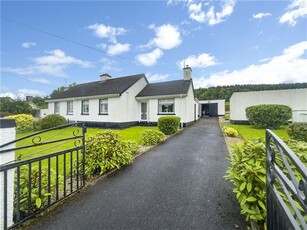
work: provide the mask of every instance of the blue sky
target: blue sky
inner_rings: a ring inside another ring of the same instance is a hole
[[[30,95],[46,96],[58,87],[72,83],[81,83],[99,80],[99,74],[107,73],[114,77],[145,73],[150,82],[158,82],[182,79],[183,61],[193,69],[192,74],[195,88],[222,85],[245,84],[271,84],[307,81],[307,5],[306,0],[278,1],[237,1],[233,0],[217,1],[182,1],[171,0],[167,1],[13,1],[1,1],[1,88],[0,95],[9,95],[13,97]]]

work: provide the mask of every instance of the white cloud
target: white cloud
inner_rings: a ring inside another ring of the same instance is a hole
[[[42,78],[31,78],[30,80],[34,82],[45,84],[50,84],[51,83],[48,79]]]
[[[0,94],[0,97],[9,97],[13,99],[17,99],[19,97],[13,93],[9,92],[5,92],[5,93]]]
[[[306,0],[293,0],[291,4],[288,7],[288,11],[280,17],[280,18],[279,22],[282,24],[287,23],[291,26],[295,26],[297,22],[297,20],[301,17],[306,17],[307,15],[307,5]]]
[[[169,74],[158,74],[146,73],[146,76],[149,82],[157,82],[166,80],[169,76]]]
[[[240,70],[235,70],[231,72],[227,70],[222,72],[214,73],[208,78],[203,77],[194,79],[194,84],[196,88],[201,87],[205,87],[221,85],[248,84],[275,84],[293,82],[306,82],[306,78],[307,72],[306,68],[307,64],[307,59],[303,57],[307,50],[307,41],[303,41],[286,48],[280,56],[276,56],[268,59],[262,60],[262,64],[254,64]]]
[[[131,45],[127,43],[123,44],[119,43],[116,44],[108,46],[108,48],[107,53],[112,55],[116,55],[127,52],[131,49],[130,48]]]
[[[221,5],[221,9],[222,8],[220,12],[215,12],[215,7],[211,5],[207,2],[208,3],[203,4],[203,2],[196,3],[192,0],[190,0],[189,2],[188,0],[188,5],[189,17],[194,20],[201,23],[205,23],[211,26],[218,24],[224,21],[226,17],[230,16],[233,12],[233,11],[235,4],[235,0],[227,0]],[[203,6],[206,7],[208,6],[209,8],[207,11],[203,9]]]
[[[163,56],[163,51],[161,49],[157,48],[151,52],[142,54],[136,56],[137,61],[146,66],[151,66],[155,64],[156,64],[157,60]]]
[[[97,24],[90,25],[86,28],[93,30],[96,36],[100,37],[101,38],[105,38],[109,39],[109,41],[113,43],[117,43],[116,37],[120,35],[124,35],[127,31],[125,28],[121,27],[115,27],[107,26],[103,24],[99,24],[95,23]]]
[[[23,44],[22,42],[22,47],[25,48],[35,47],[37,44],[33,42],[24,42]]]
[[[107,48],[107,44],[103,43],[101,43],[97,45],[98,48],[105,49]]]
[[[197,56],[193,55],[192,55],[176,63],[181,69],[184,64],[186,65],[188,65],[192,68],[205,68],[211,66],[217,65],[218,64],[215,58],[209,54],[205,53],[203,53]]]
[[[262,19],[264,17],[268,17],[273,15],[270,13],[256,13],[258,14],[253,14],[253,18],[256,19]]]
[[[46,94],[45,92],[33,89],[20,89],[19,88],[18,93],[21,97],[30,96],[45,96]]]
[[[120,69],[116,67],[115,68],[116,62],[116,61],[105,58],[103,58],[98,61],[101,62],[103,65],[101,69],[101,72],[119,71]]]
[[[67,56],[62,50],[56,49],[57,50],[46,51],[46,53],[51,55],[43,56],[31,59],[35,64],[25,67],[3,67],[2,70],[13,73],[21,75],[45,74],[50,75],[61,77],[66,76],[65,70],[68,66],[73,65],[78,66],[82,68],[88,68],[93,67],[92,63],[88,61],[84,61],[71,56]]]
[[[150,25],[149,28],[154,30],[155,32],[156,37],[151,40],[147,46],[150,47],[154,46],[165,50],[172,49],[180,45],[182,41],[181,36],[179,31],[176,27],[169,24],[165,24],[159,27],[155,27],[155,25]]]

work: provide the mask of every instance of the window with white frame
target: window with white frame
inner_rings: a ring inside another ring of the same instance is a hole
[[[100,99],[99,102],[99,114],[108,114],[108,99]]]
[[[67,113],[68,115],[72,115],[73,113],[73,101],[68,101],[67,104]]]
[[[174,114],[175,112],[175,100],[173,99],[159,99],[158,102],[158,110],[159,114]]]
[[[54,113],[56,114],[60,114],[60,102],[55,102],[54,105]]]
[[[89,114],[89,100],[82,100],[82,114]]]

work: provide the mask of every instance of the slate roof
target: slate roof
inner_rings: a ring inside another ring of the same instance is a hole
[[[50,100],[57,99],[61,99],[79,97],[83,97],[101,95],[119,94],[120,95],[127,90],[134,84],[144,76],[146,80],[146,78],[144,74],[137,74],[139,75],[134,75],[123,77],[117,78],[113,78],[103,81],[98,81],[81,84],[76,85],[63,92],[62,92],[55,96],[51,98],[50,99]]]
[[[149,84],[135,97],[142,97],[155,96],[172,95],[187,94],[191,83],[191,80],[174,80],[176,81],[171,81],[159,83],[155,83]]]

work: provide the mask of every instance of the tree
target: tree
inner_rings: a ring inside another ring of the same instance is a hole
[[[33,103],[37,105],[40,109],[44,109],[48,108],[48,103],[44,100],[48,99],[46,98],[47,97],[43,98],[39,96],[35,96],[34,98],[33,96]]]
[[[76,85],[75,81],[74,83],[68,85],[70,86],[67,87],[63,86],[56,88],[58,89],[53,90],[53,91],[50,95],[51,99],[52,98],[56,96],[62,92],[64,92],[68,87],[68,89]]]
[[[31,114],[33,113],[33,109],[31,107],[28,102],[20,99],[14,100],[8,97],[1,97],[0,100],[0,110],[1,112],[5,112],[13,114]]]

